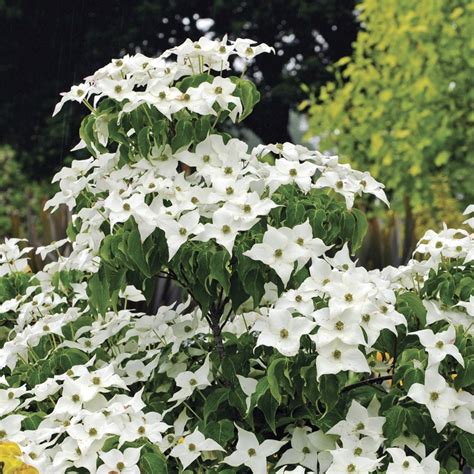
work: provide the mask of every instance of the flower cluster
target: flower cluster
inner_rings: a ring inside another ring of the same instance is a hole
[[[89,472],[93,473],[228,472],[328,473],[407,472],[433,473],[472,464],[473,408],[474,234],[466,229],[429,231],[422,239],[407,266],[368,271],[350,256],[362,242],[367,223],[363,214],[354,204],[356,198],[370,195],[387,204],[382,184],[337,159],[290,143],[248,147],[246,143],[219,130],[218,125],[245,119],[259,99],[255,86],[242,77],[228,76],[231,54],[246,62],[272,49],[249,40],[223,41],[204,39],[189,41],[153,59],[139,54],[115,60],[64,94],[54,113],[70,100],[82,103],[92,111],[81,123],[79,148],[87,148],[92,157],[74,162],[55,176],[60,190],[47,204],[52,209],[66,204],[73,213],[67,239],[33,250],[14,238],[0,245],[0,361],[0,442],[17,443],[22,460],[42,473]],[[181,288],[182,300],[166,307],[152,305],[162,278]],[[36,274],[29,273],[28,254],[33,251],[49,262]]]

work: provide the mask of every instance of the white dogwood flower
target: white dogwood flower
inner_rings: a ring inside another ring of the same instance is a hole
[[[184,470],[197,459],[203,452],[212,451],[224,451],[224,449],[215,441],[211,439],[206,439],[204,435],[196,428],[194,432],[180,440],[176,446],[170,451],[170,456],[179,458]]]
[[[253,474],[267,474],[267,469],[266,462],[268,457],[277,452],[287,441],[266,440],[260,443],[254,434],[241,428],[236,425],[238,433],[238,439],[235,451],[230,455],[224,458],[222,462],[233,467],[244,465],[250,468]]]
[[[317,346],[318,355],[316,359],[317,376],[318,380],[323,374],[336,374],[342,371],[365,372],[370,373],[371,371],[366,358],[364,354],[359,350],[357,345],[351,345],[345,344],[336,338],[334,341],[326,345]]]
[[[181,389],[173,394],[169,401],[176,401],[180,403],[192,395],[192,394],[196,389],[200,390],[210,385],[209,377],[210,369],[209,354],[200,368],[194,372],[186,371],[179,373],[176,378],[176,385]]]
[[[355,400],[353,400],[350,406],[345,419],[339,422],[326,432],[327,434],[338,435],[343,439],[351,439],[358,440],[361,435],[372,438],[376,443],[380,443],[383,438],[383,433],[382,429],[385,419],[383,416],[373,416],[370,409],[363,406]],[[374,451],[378,450],[378,446],[376,445]]]
[[[253,325],[253,330],[260,331],[256,346],[263,345],[276,348],[282,354],[289,357],[297,355],[300,345],[300,339],[302,335],[309,334],[317,324],[304,317],[293,317],[291,313],[284,309],[271,309],[267,317],[262,317]]]
[[[439,432],[447,425],[451,410],[465,403],[460,400],[456,391],[447,384],[445,379],[438,373],[436,368],[433,367],[426,370],[425,375],[425,384],[416,383],[410,386],[407,396],[411,398],[416,402],[420,404],[425,405],[428,410],[435,425],[436,430]]]
[[[388,464],[387,470],[387,474],[430,474],[439,472],[440,464],[435,458],[437,450],[435,450],[428,456],[419,461],[415,457],[407,455],[404,450],[397,448],[387,448],[387,451],[392,458],[392,462]]]
[[[140,470],[137,464],[140,457],[141,448],[126,448],[123,453],[117,449],[112,449],[109,451],[101,453],[100,457],[104,463],[97,470],[97,474],[110,474],[110,472],[116,472],[120,474],[140,474]]]
[[[301,248],[278,229],[268,226],[268,230],[264,234],[262,243],[258,244],[254,244],[252,248],[244,253],[249,258],[260,261],[274,269],[277,274],[280,278],[286,287],[294,268],[295,263],[303,254]]]
[[[456,337],[455,328],[451,324],[446,331],[440,332],[435,334],[431,329],[426,329],[417,331],[410,333],[417,336],[425,349],[428,353],[428,367],[438,365],[447,355],[451,355],[460,365],[464,367],[464,361],[459,350],[454,344]]]
[[[335,438],[329,435],[324,434],[322,430],[311,432],[304,428],[296,427],[293,431],[291,441],[291,448],[283,453],[276,466],[277,467],[289,464],[297,464],[316,471],[316,466],[319,466],[321,471],[324,473],[328,466],[328,457],[326,452],[335,448]]]

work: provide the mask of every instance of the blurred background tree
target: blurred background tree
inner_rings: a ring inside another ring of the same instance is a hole
[[[438,227],[441,220],[452,226],[458,226],[462,220],[461,212],[467,204],[474,202],[474,126],[473,90],[474,42],[474,3],[470,0],[432,0],[428,1],[406,0],[363,0],[357,7],[361,30],[358,34],[352,55],[341,59],[334,65],[335,79],[319,89],[313,89],[310,99],[301,103],[301,109],[307,109],[309,116],[308,138],[316,139],[322,149],[335,151],[361,169],[369,169],[374,176],[386,184],[393,210],[404,216],[406,234],[404,258],[409,254],[410,240],[420,235],[427,227]]]
[[[78,0],[67,2],[60,0],[0,0],[0,26],[3,36],[0,51],[2,77],[7,80],[2,89],[3,99],[0,106],[0,143],[8,143],[14,148],[26,174],[33,178],[48,177],[62,165],[70,150],[78,141],[77,132],[80,119],[84,112],[76,105],[68,105],[66,111],[58,117],[51,117],[54,106],[62,92],[114,58],[138,52],[154,56],[190,37],[196,39],[205,34],[221,37],[227,33],[231,39],[246,37],[275,46],[277,54],[260,56],[249,72],[258,83],[263,99],[246,125],[266,143],[288,139],[288,111],[304,98],[299,85],[302,80],[317,88],[331,78],[326,66],[351,53],[351,44],[356,36],[357,26],[353,13],[355,0],[267,0],[260,2],[244,0],[172,0],[168,1]]]

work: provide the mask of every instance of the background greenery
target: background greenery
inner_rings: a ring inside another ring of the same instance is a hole
[[[420,231],[439,224],[441,219],[452,225],[459,225],[461,218],[459,211],[474,200],[474,182],[472,175],[474,160],[474,92],[473,88],[474,44],[474,2],[467,0],[436,0],[426,1],[402,0],[364,0],[358,6],[361,29],[357,37],[352,55],[341,59],[334,65],[335,79],[312,93],[310,99],[301,104],[301,108],[307,108],[310,118],[308,136],[317,136],[321,138],[320,146],[325,150],[336,150],[361,169],[367,169],[387,186],[393,209],[415,213]]]

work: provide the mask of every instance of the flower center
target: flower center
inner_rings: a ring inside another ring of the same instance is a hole
[[[88,431],[89,436],[93,437],[97,435],[98,433],[96,429],[94,428],[90,428],[89,433]]]
[[[282,257],[283,253],[282,249],[277,249],[274,251],[274,255],[277,259],[278,258]]]
[[[196,445],[194,443],[190,443],[188,447],[189,451],[195,451],[196,449]]]
[[[347,467],[347,472],[355,472],[356,468],[357,467],[353,464],[349,464]]]
[[[77,394],[73,394],[71,398],[73,399],[71,400],[75,403],[78,403],[80,400],[80,396]]]
[[[138,434],[142,435],[145,434],[146,430],[144,426],[140,426],[137,431],[138,433]]]
[[[362,448],[358,447],[354,449],[354,455],[356,456],[360,456],[362,453]]]
[[[222,87],[219,86],[214,89],[215,94],[222,94],[223,90]]]
[[[186,228],[182,227],[179,229],[179,233],[181,236],[185,236],[187,233],[187,232]]]
[[[302,301],[302,296],[300,295],[296,295],[295,300],[298,304],[299,303]]]
[[[409,461],[405,460],[402,465],[406,470],[410,465]]]
[[[124,203],[122,207],[124,209],[122,210],[129,211],[130,211],[131,207],[129,203]]]
[[[225,167],[224,169],[224,173],[227,175],[231,175],[233,172],[233,168],[231,167]]]
[[[100,385],[101,381],[100,377],[96,377],[98,376],[94,377],[93,377],[92,381],[94,385]]]
[[[249,448],[247,452],[250,457],[255,456],[256,454],[256,450],[253,448]]]
[[[159,94],[159,98],[163,100],[166,99],[166,93],[163,91],[162,90]]]
[[[193,378],[191,379],[190,379],[189,383],[192,387],[193,386],[197,385],[197,380]]]
[[[341,351],[336,349],[333,353],[333,355],[334,359],[340,359],[342,354]]]
[[[205,155],[202,157],[202,161],[205,163],[208,163],[210,161],[210,157],[209,155]]]
[[[436,347],[439,349],[443,348],[444,344],[444,342],[440,340],[441,341],[437,341],[436,343]]]
[[[118,462],[116,466],[119,471],[123,470],[125,468],[125,464],[124,463],[120,461],[121,462]]]
[[[235,192],[234,191],[233,187],[230,186],[226,188],[226,193],[227,195],[231,195]]]
[[[145,374],[141,371],[139,369],[136,373],[136,375],[138,378],[142,378],[144,375]]]
[[[292,168],[291,170],[290,168],[289,175],[293,177],[297,176],[297,170],[294,168]]]
[[[353,295],[351,293],[347,293],[344,297],[346,302],[352,302],[353,300]]]
[[[249,204],[245,204],[243,207],[243,211],[246,213],[250,213],[252,209],[250,205]]]
[[[338,189],[342,189],[344,184],[343,181],[339,180],[336,183],[336,188]]]
[[[335,325],[336,330],[341,331],[344,329],[344,322],[342,321],[337,321]]]
[[[231,228],[227,225],[223,225],[221,229],[224,234],[229,234],[231,232]]]
[[[302,450],[303,453],[305,454],[309,454],[311,452],[309,448],[306,446],[304,446]]]
[[[286,329],[281,329],[280,333],[280,337],[283,339],[287,338],[289,335],[288,330]]]
[[[433,401],[437,401],[439,398],[439,393],[435,392],[431,392],[430,396],[430,400]]]
[[[123,90],[121,85],[116,85],[114,88],[115,92],[118,94],[122,92],[122,90]]]
[[[356,430],[360,431],[361,430],[365,429],[365,427],[364,423],[360,422],[356,425]]]

